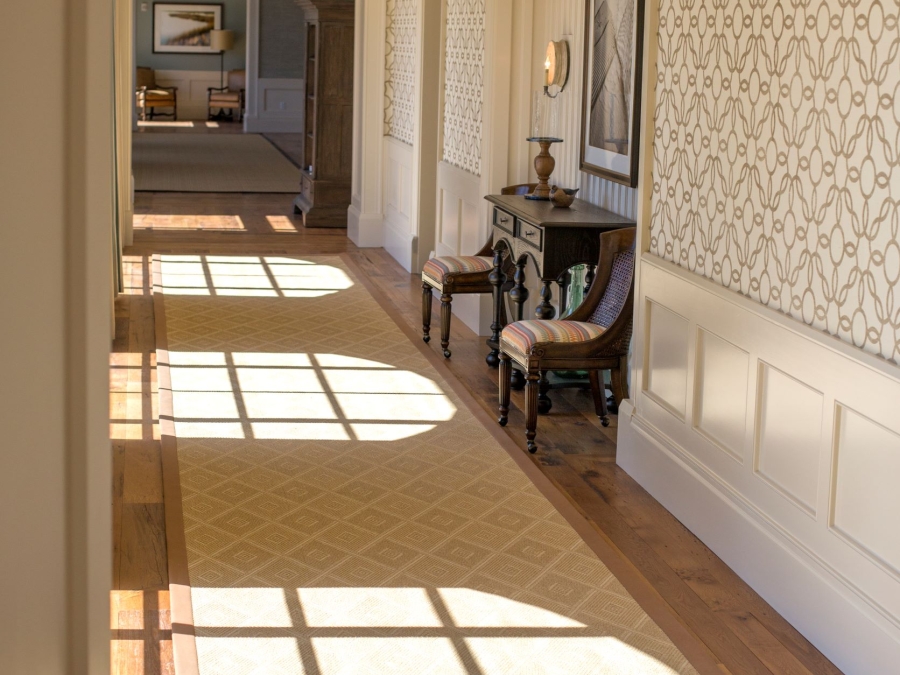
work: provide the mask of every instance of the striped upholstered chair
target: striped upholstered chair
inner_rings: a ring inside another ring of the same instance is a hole
[[[445,357],[450,358],[449,342],[452,295],[462,293],[478,294],[494,292],[489,280],[489,275],[493,267],[493,242],[491,238],[474,256],[443,256],[432,258],[423,266],[422,278],[423,282],[423,298],[422,311],[423,339],[427,344],[430,340],[430,331],[433,290],[438,290],[441,298],[441,346]],[[528,194],[534,189],[534,184],[513,185],[502,189],[500,193],[505,195]],[[504,294],[513,287],[512,274],[508,274],[508,281],[502,288]],[[505,271],[511,272],[512,261],[508,259],[504,262],[510,268]],[[505,310],[500,314],[505,317]]]
[[[604,233],[600,237],[600,254],[596,277],[583,303],[564,320],[528,320],[509,324],[502,330],[500,343],[499,394],[499,422],[503,427],[507,424],[510,400],[510,375],[513,360],[526,372],[526,435],[528,450],[533,453],[538,449],[535,443],[541,373],[550,370],[588,370],[597,414],[606,427],[609,423],[601,371],[610,370],[613,395],[617,404],[628,397],[627,374],[627,356],[632,333],[634,289],[634,254],[635,228],[628,228]]]

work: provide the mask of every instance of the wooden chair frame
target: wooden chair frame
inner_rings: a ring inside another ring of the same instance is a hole
[[[423,340],[426,344],[430,342],[430,329],[432,313],[432,288],[441,292],[440,325],[441,346],[445,359],[450,357],[449,343],[452,297],[454,293],[471,294],[492,293],[494,288],[490,281],[490,277],[493,272],[493,269],[480,272],[467,272],[449,275],[445,278],[444,283],[441,287],[434,286],[428,281],[423,281],[422,312]],[[493,237],[474,255],[478,257],[493,257]],[[504,293],[512,289],[514,284],[509,274],[510,280],[502,286]],[[508,271],[512,271],[512,264],[507,256]],[[505,307],[501,307],[501,316],[506,316]]]
[[[528,450],[533,453],[538,449],[535,443],[540,383],[543,373],[552,370],[589,370],[596,411],[599,417],[608,424],[603,382],[600,373],[605,370],[611,370],[611,387],[617,406],[628,397],[627,371],[629,346],[632,329],[634,294],[634,274],[632,270],[631,285],[626,299],[613,323],[598,337],[580,342],[562,343],[539,343],[534,345],[524,359],[514,358],[500,346],[499,386],[499,424],[503,426],[507,425],[510,401],[510,378],[513,359],[525,370],[526,434]],[[635,228],[627,228],[601,234],[600,254],[595,278],[585,299],[565,320],[569,321],[588,322],[601,300],[609,282],[616,253],[635,248]]]
[[[423,327],[423,341],[429,344],[432,312],[432,288],[441,292],[441,348],[446,359],[450,357],[449,343],[452,297],[453,293],[470,294],[493,293],[494,287],[490,280],[493,269],[480,272],[463,272],[448,276],[440,288],[423,279],[422,323]],[[512,271],[514,266],[511,257],[507,255],[504,261],[504,271],[508,280],[501,288],[501,316],[505,322],[506,316],[504,295],[513,288],[514,284]],[[520,184],[501,188],[501,195],[524,195],[532,192],[536,184]],[[493,234],[486,244],[474,255],[478,257],[494,257]]]
[[[227,85],[223,87],[208,87],[207,101],[208,113],[208,120],[219,119],[219,115],[224,115],[224,108],[228,107],[230,111],[227,115],[230,119],[234,119],[233,106],[228,106],[224,106],[218,102],[211,101],[212,92],[230,92],[230,88]],[[242,122],[244,113],[246,90],[242,88],[239,91],[239,97],[237,121]],[[220,112],[215,114],[211,111],[215,108],[219,108]]]
[[[136,95],[137,107],[140,113],[139,118],[142,121],[148,121],[147,112],[149,108],[149,120],[153,121],[154,115],[171,116],[173,121],[177,121],[177,87],[166,87],[155,85],[152,87],[142,86],[136,88]],[[146,94],[149,89],[167,90],[172,92],[172,104],[155,104],[151,101],[147,101]],[[172,113],[156,113],[154,108],[168,108],[172,108]]]

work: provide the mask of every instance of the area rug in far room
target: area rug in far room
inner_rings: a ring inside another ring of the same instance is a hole
[[[682,675],[719,673],[702,644],[680,624],[674,614],[477,405],[418,339],[392,317],[392,308],[345,257],[161,255],[154,259],[161,426],[163,446],[175,657],[178,675],[336,674],[387,675],[538,673],[566,675]]]
[[[136,191],[286,193],[299,192],[300,170],[263,136],[256,134],[137,133],[133,138],[133,167]]]

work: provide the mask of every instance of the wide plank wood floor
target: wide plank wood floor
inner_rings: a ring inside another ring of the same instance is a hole
[[[340,230],[305,230],[291,211],[289,198],[281,195],[137,193],[135,241],[125,254],[125,293],[116,300],[116,336],[110,378],[113,449],[114,568],[116,589],[111,602],[113,673],[124,675],[172,673],[164,514],[156,404],[154,323],[149,266],[152,253],[181,253],[301,255],[348,252],[415,330],[420,330],[421,284],[416,276],[408,274],[382,249],[357,249]],[[539,453],[532,458],[595,527],[643,575],[680,620],[704,644],[723,671],[735,675],[837,675],[841,672],[691,533],[615,464],[616,419],[605,430],[596,418],[588,391],[552,392],[553,412],[539,419]],[[455,320],[451,336],[453,357],[446,362],[451,375],[457,377],[492,416],[496,411],[496,372],[484,365],[485,342]],[[525,453],[523,393],[514,392],[508,433]]]

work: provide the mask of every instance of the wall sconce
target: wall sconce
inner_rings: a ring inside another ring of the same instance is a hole
[[[566,87],[569,71],[569,47],[567,41],[551,41],[548,44],[544,65],[545,71],[544,94],[551,98],[555,98]],[[552,86],[560,87],[556,94],[550,94],[549,89]]]

